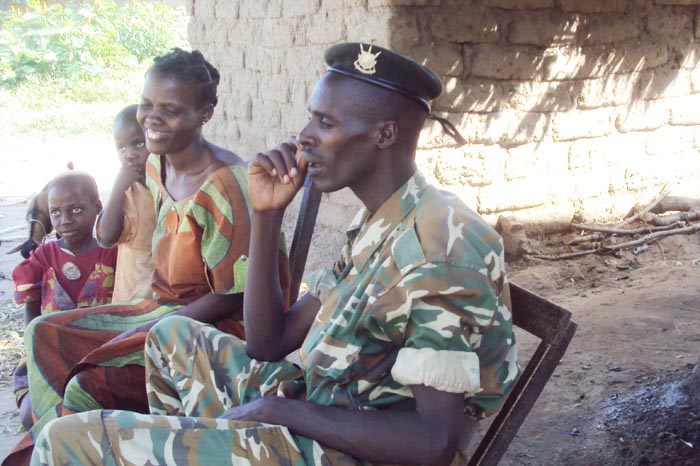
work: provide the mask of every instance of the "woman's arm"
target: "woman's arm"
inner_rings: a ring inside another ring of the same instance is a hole
[[[274,397],[265,397],[226,411],[222,417],[233,420],[254,421],[286,426],[292,433],[310,438],[330,447],[371,462],[391,464],[423,464],[446,465],[450,463],[459,445],[459,439],[463,429],[471,427],[465,424],[463,414],[464,394],[443,392],[426,386],[416,385],[411,387],[415,400],[415,411],[378,410],[374,411],[354,410],[320,405],[306,401]]]
[[[239,293],[235,294],[217,294],[209,292],[183,307],[170,315],[179,315],[188,317],[201,322],[210,324],[226,318],[232,318],[236,320],[243,320],[243,295]]]
[[[124,332],[111,340],[113,342],[126,338],[137,333],[149,331],[161,318],[169,316],[178,315],[185,316],[204,323],[212,324],[225,318],[233,318],[237,320],[242,320],[243,295],[239,293],[237,294],[216,294],[209,292],[190,303],[175,311],[157,319],[148,322],[130,330]]]

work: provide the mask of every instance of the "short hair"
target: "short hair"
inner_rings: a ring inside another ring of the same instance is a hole
[[[52,189],[69,184],[80,186],[82,193],[88,196],[91,202],[99,201],[99,195],[97,185],[94,178],[86,172],[76,171],[68,171],[57,176],[48,183],[46,188],[47,194]]]
[[[113,124],[113,130],[119,125],[128,122],[139,123],[136,117],[138,106],[138,104],[134,104],[126,107],[121,110],[115,117]]]
[[[189,52],[183,50],[179,48],[174,48],[168,53],[164,55],[156,57],[146,73],[153,72],[162,76],[171,77],[181,81],[194,84],[197,89],[198,87],[200,103],[216,105],[218,101],[217,94],[217,87],[220,81],[220,75],[218,70],[206,60],[200,52],[196,50]]]

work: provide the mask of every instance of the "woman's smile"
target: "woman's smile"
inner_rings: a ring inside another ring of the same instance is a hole
[[[150,129],[147,128],[145,132],[148,139],[152,141],[160,141],[165,139],[168,137],[168,133],[160,131],[157,131]]]

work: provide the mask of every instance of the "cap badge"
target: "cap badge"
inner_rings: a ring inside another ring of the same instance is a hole
[[[355,69],[362,73],[371,75],[376,73],[376,69],[377,57],[382,53],[381,51],[374,54],[371,53],[372,48],[371,44],[368,49],[369,50],[364,50],[362,44],[360,44],[360,52],[354,64]]]

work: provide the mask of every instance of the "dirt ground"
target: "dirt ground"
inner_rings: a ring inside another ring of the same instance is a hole
[[[697,386],[691,393],[684,385],[696,365],[700,351],[700,234],[690,236],[673,236],[660,241],[638,256],[626,251],[621,257],[590,256],[561,262],[521,261],[510,265],[511,279],[570,310],[579,328],[565,356],[504,457],[502,465],[700,465],[700,394]]]
[[[627,251],[618,256],[591,256],[557,262],[523,259],[509,263],[510,279],[571,310],[579,329],[560,365],[504,456],[501,465],[700,465],[700,392],[688,390],[684,383],[694,368],[700,354],[700,234],[665,238],[637,256]],[[21,309],[11,303],[11,270],[21,257],[4,254],[23,232],[0,233],[0,407],[0,458],[4,458],[19,437],[19,426],[11,396],[10,371],[21,350]],[[30,183],[21,183],[4,168],[0,178],[0,232],[22,223],[24,200],[36,188]],[[556,253],[561,238],[532,238],[533,245],[548,253]],[[525,358],[534,347],[534,341],[521,337],[521,357]],[[107,170],[104,166],[93,166],[86,155],[76,166],[86,170]],[[97,179],[101,189],[110,187]],[[80,153],[82,145],[77,143],[75,150]],[[106,154],[112,149],[105,143]],[[44,183],[36,178],[34,185]],[[64,164],[52,159],[54,165]]]

